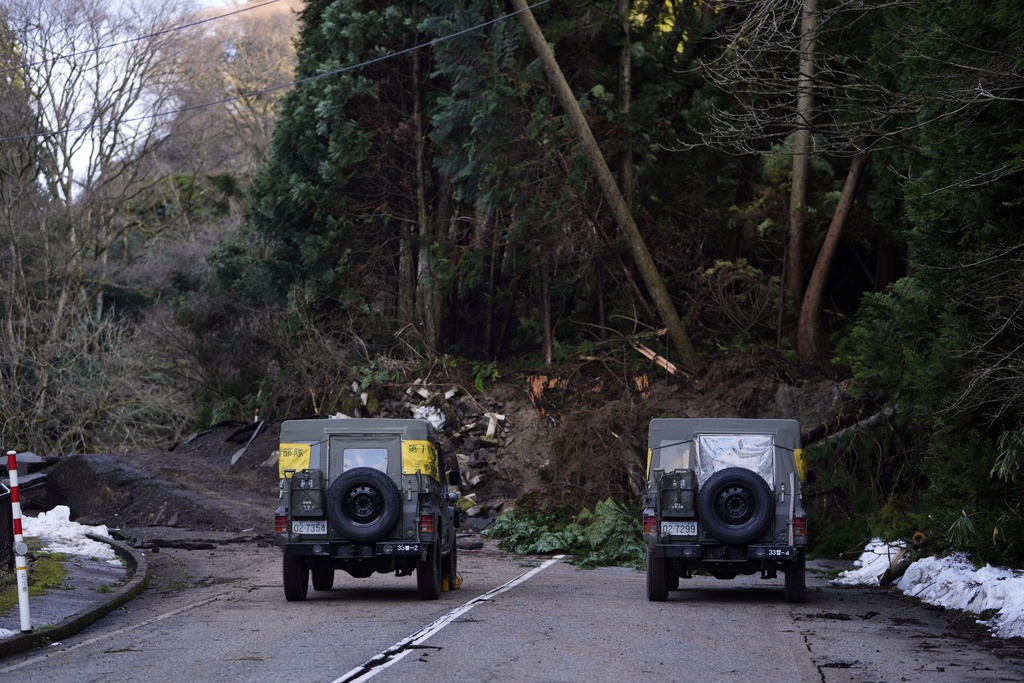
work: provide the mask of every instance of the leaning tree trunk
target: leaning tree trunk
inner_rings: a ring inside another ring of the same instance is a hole
[[[854,157],[847,175],[840,198],[814,266],[800,310],[796,340],[798,359],[804,363],[811,363],[820,359],[822,352],[820,317],[825,286],[841,235],[851,210],[854,196],[860,176],[867,159],[867,153],[861,153]]]
[[[635,262],[658,312],[667,327],[681,365],[693,373],[701,369],[702,363],[686,332],[685,327],[675,308],[664,282],[657,270],[645,243],[576,100],[525,0],[511,0],[511,4],[518,14],[526,32],[568,117],[571,126],[582,142],[586,156],[620,227],[624,231]]]

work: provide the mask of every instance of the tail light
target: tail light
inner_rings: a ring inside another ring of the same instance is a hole
[[[793,531],[795,537],[802,537],[806,538],[807,534],[807,519],[804,517],[795,517],[793,521]]]
[[[282,534],[287,533],[288,529],[288,525],[287,516],[283,515],[275,515],[275,533]]]
[[[657,533],[657,523],[656,516],[652,515],[645,515],[643,519],[643,534],[653,534]]]
[[[420,533],[433,533],[435,530],[434,518],[432,514],[422,514],[420,518]]]

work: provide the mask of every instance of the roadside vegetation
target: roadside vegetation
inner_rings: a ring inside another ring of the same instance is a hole
[[[645,546],[642,540],[640,519],[634,508],[611,499],[606,499],[597,503],[592,511],[588,509],[557,508],[533,509],[523,506],[499,516],[494,524],[485,531],[486,536],[497,540],[500,548],[519,554],[570,554],[572,564],[585,568],[604,566],[623,566],[640,569],[646,566]]]
[[[1021,237],[1024,7],[1011,0],[691,0],[675,3],[599,0],[542,3],[516,16],[496,1],[319,0],[239,4],[237,13],[211,20],[189,1],[11,0],[0,9],[0,437],[4,447],[52,454],[164,446],[223,419],[279,418],[341,411],[349,394],[456,365],[475,369],[466,386],[485,388],[490,378],[558,367],[563,378],[599,365],[621,380],[641,347],[654,359],[645,366],[679,386],[722,377],[722,359],[748,356],[742,372],[768,372],[789,385],[827,376],[849,388],[858,410],[809,446],[820,480],[811,493],[821,552],[848,551],[871,536],[926,535],[930,550],[965,549],[979,559],[1024,566],[1024,241]],[[587,551],[587,530],[615,518],[592,500],[577,499],[543,542]],[[613,452],[624,430],[593,435],[594,450]],[[626,511],[634,502],[626,485],[611,498]]]
[[[27,569],[29,596],[34,597],[42,595],[48,591],[62,588],[65,584],[66,570],[64,564],[66,557],[59,553],[39,552],[43,541],[35,538],[26,538],[30,553],[28,558]],[[10,610],[17,608],[19,601],[17,578],[17,572],[2,571],[0,575],[0,614],[6,613]]]

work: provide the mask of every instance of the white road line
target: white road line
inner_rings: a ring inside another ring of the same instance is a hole
[[[562,559],[565,555],[558,555],[540,565],[500,586],[471,600],[434,621],[413,634],[395,644],[368,660],[362,665],[351,670],[331,683],[360,683],[367,681],[381,671],[398,662],[416,647],[480,603],[488,601],[500,594],[514,588],[548,567]]]
[[[8,673],[38,662],[46,660],[58,655],[70,652],[84,646],[90,645],[120,634],[126,633],[180,614],[187,611],[206,605],[226,597],[232,593],[229,592],[210,597],[149,619],[139,623],[93,637],[73,645],[52,651],[47,650],[45,654],[32,658],[11,666],[0,669],[0,674]],[[49,648],[56,648],[60,643],[55,643]]]

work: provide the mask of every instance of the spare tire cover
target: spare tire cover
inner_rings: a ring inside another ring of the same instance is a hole
[[[327,514],[334,530],[350,540],[365,542],[374,541],[384,536],[398,520],[401,506],[401,495],[397,487],[385,473],[375,468],[353,468],[336,479],[329,488],[327,496]]]
[[[708,535],[729,543],[747,543],[759,537],[772,522],[775,511],[772,491],[766,481],[759,474],[747,469],[732,466],[714,473],[701,487],[698,498],[698,510],[703,529]]]

